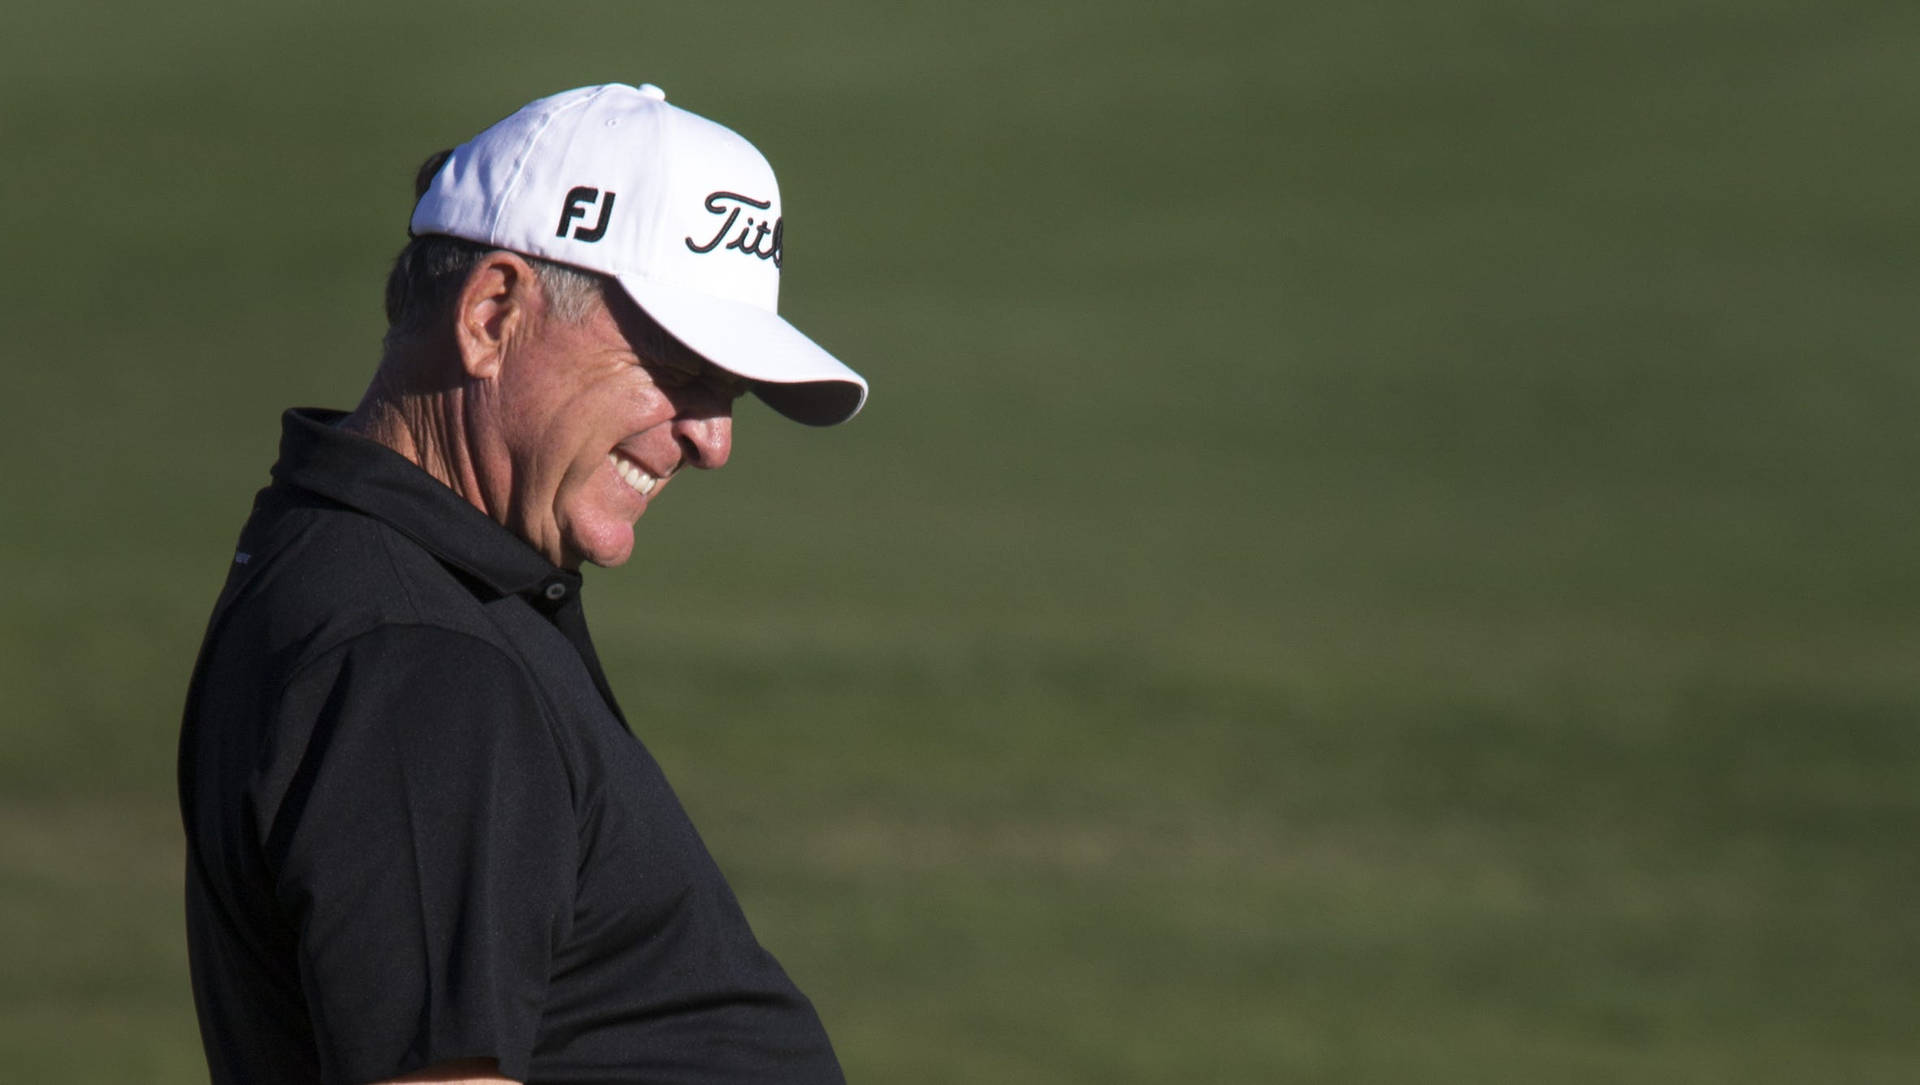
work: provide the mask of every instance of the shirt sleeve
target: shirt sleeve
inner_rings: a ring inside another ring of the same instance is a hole
[[[541,700],[518,662],[489,643],[461,633],[427,626],[396,626],[365,633],[302,669],[279,699],[284,731],[309,735],[295,771],[256,815],[279,903],[293,930],[323,1078],[331,1085],[367,1083],[451,1059],[493,1057],[505,1077],[526,1079],[553,957],[571,914],[578,846],[569,778]]]

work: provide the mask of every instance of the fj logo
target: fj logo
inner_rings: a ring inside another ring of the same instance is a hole
[[[616,194],[611,191],[604,192],[604,201],[600,189],[587,186],[576,186],[569,191],[564,203],[562,216],[555,236],[565,238],[568,234],[569,225],[576,219],[584,219],[593,205],[599,201],[599,215],[597,223],[590,229],[583,223],[573,227],[572,239],[587,242],[597,242],[605,235],[613,208]]]

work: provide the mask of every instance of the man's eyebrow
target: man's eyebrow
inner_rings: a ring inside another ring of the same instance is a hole
[[[685,347],[665,347],[653,346],[637,349],[633,352],[643,366],[666,368],[685,373],[698,373],[710,363]]]
[[[651,358],[641,355],[642,366],[659,366],[701,382],[713,384],[743,393],[751,389],[753,383],[751,379],[732,372],[689,350],[674,351],[665,357]]]

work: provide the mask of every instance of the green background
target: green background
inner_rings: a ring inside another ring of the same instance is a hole
[[[846,428],[808,431],[748,404],[727,470],[679,485],[645,522],[630,566],[589,576],[596,632],[617,692],[707,835],[762,937],[816,1001],[856,1082],[1904,1082],[1920,1079],[1920,656],[1915,345],[1920,8],[1905,2],[1362,0],[1344,4],[67,4],[10,12],[0,46],[1,387],[0,1077],[37,1082],[205,1080],[185,974],[172,757],[179,703],[207,610],[289,404],[352,405],[377,356],[384,266],[402,242],[414,166],[533,97],[585,82],[647,80],[754,139],[779,169],[787,205],[784,313],[872,379],[871,406]]]

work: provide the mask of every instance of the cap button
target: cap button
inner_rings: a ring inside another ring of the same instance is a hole
[[[649,83],[642,83],[636,89],[641,96],[657,101],[664,101],[666,97],[665,91],[656,85]]]

